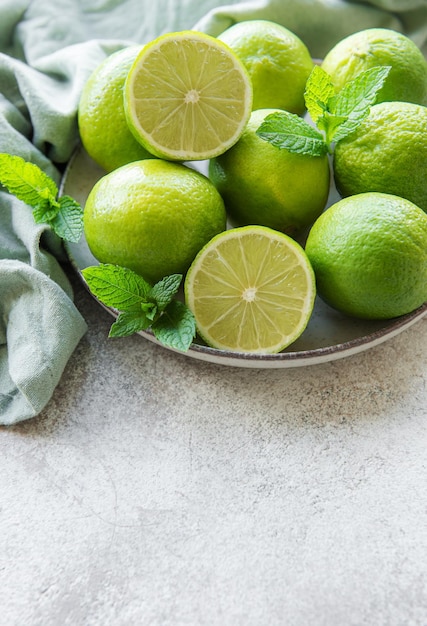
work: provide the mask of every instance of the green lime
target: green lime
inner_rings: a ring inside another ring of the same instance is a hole
[[[303,249],[291,238],[274,230],[258,226],[249,226],[229,230],[217,235],[198,253],[187,274],[184,287],[187,304],[194,314],[199,334],[210,345],[216,348],[238,352],[267,353],[279,352],[298,338],[306,327],[312,312],[315,296],[315,283],[313,271]]]
[[[321,157],[291,153],[287,150],[276,147],[258,137],[256,131],[267,115],[278,109],[260,109],[253,112],[244,133],[237,143],[225,153],[211,160],[209,168],[209,176],[223,197],[231,222],[238,226],[256,224],[267,226],[293,236],[312,224],[324,208],[328,197],[330,175],[327,155]]]
[[[134,138],[128,127],[124,110],[124,101],[123,89],[128,72],[142,46],[130,46],[108,56],[93,72],[83,87],[78,110],[78,123],[82,143],[88,154],[102,167],[108,172],[129,162],[146,158],[154,158]]]
[[[427,62],[420,50],[413,41],[406,36],[393,30],[381,28],[373,28],[357,32],[340,41],[326,56],[321,67],[330,75],[337,91],[341,90],[346,83],[352,80],[360,73],[375,66],[390,66],[391,70],[377,98],[377,103],[384,101],[405,101],[423,105],[427,105]]]
[[[223,201],[215,188],[205,176],[183,165],[156,159],[148,159],[122,166],[100,179],[91,190],[84,209],[84,227],[87,243],[94,256],[101,262],[124,266],[140,274],[148,281],[153,283],[170,274],[185,272],[199,250],[215,235],[226,228],[226,219]]]
[[[223,32],[218,38],[230,46],[244,64],[251,78],[253,89],[253,109],[270,108],[278,108],[287,110],[301,115],[305,110],[304,93],[307,80],[313,67],[313,61],[307,47],[299,37],[283,26],[267,20],[251,20],[237,23]]]
[[[388,319],[408,313],[422,305],[427,299],[427,215],[418,207],[411,202],[393,195],[374,192],[356,195],[342,200],[330,207],[320,216],[311,229],[307,239],[305,250],[315,272],[318,294],[333,307],[351,316],[370,319]]]
[[[336,185],[343,196],[372,191],[382,192],[404,197],[427,211],[427,108],[410,103],[396,102],[384,102],[373,106],[368,116],[354,132],[335,146],[333,167]]]
[[[193,31],[184,31],[161,36],[145,46],[136,59],[127,78],[125,92],[125,108],[129,126],[137,139],[146,149],[160,157],[172,160],[203,160],[219,154],[235,143],[243,131],[251,112],[252,100],[252,89],[249,77],[243,65],[230,48],[213,37]]]

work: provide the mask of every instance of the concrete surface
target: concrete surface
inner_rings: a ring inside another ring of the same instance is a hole
[[[112,320],[74,280],[77,305],[89,323],[89,331],[76,350],[49,405],[37,419],[0,431],[1,502],[0,525],[0,624],[7,626],[110,626],[151,625],[285,626],[427,625],[427,322],[426,318],[397,337],[361,355],[325,365],[278,371],[237,370],[193,361],[146,342],[143,338],[106,339]]]

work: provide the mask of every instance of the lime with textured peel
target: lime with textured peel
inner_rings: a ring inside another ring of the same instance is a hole
[[[267,20],[251,20],[237,23],[230,27],[219,35],[219,39],[229,45],[244,64],[251,78],[253,89],[253,109],[270,108],[278,108],[287,110],[294,113],[301,114],[305,111],[304,94],[306,82],[313,67],[313,62],[309,50],[299,37],[283,26]]]
[[[209,167],[209,176],[222,196],[232,224],[238,226],[259,224],[295,236],[312,224],[324,208],[328,197],[330,178],[328,155],[318,156],[292,153],[286,149],[281,149],[260,138],[255,132],[267,116],[278,109],[260,109],[253,112],[242,136],[236,144],[225,153],[211,160]]]
[[[130,46],[108,56],[92,73],[83,88],[78,107],[78,123],[81,140],[84,147],[93,160],[108,172],[120,166],[133,161],[148,158],[154,158],[135,139],[128,127],[124,109],[124,84],[130,68],[142,46]]]
[[[427,105],[427,62],[422,53],[413,41],[403,34],[390,29],[378,28],[372,28],[357,32],[338,42],[325,57],[322,63],[322,68],[330,75],[337,92],[363,71],[376,66],[390,66],[391,70],[384,84],[377,97],[376,103],[384,101],[405,101],[423,105]]]
[[[427,108],[410,103],[396,102],[383,102],[372,107],[368,116],[352,134],[337,143],[334,152],[333,167],[336,186],[343,196],[373,191],[388,193],[406,198],[427,211]]]
[[[87,242],[93,254],[100,262],[124,266],[140,274],[148,281],[154,283],[166,276],[177,273],[185,273],[198,251],[215,235],[226,228],[226,217],[223,201],[215,188],[205,176],[181,164],[168,162],[158,159],[148,159],[125,165],[102,177],[91,190],[84,209],[84,230]]]
[[[246,69],[229,47],[215,38],[195,31],[182,31],[161,36],[145,46],[137,57],[126,80],[125,95],[125,109],[129,127],[138,141],[149,151],[160,157],[172,160],[204,160],[223,152],[236,142],[243,131],[250,114],[252,103],[252,87]]]
[[[312,269],[304,251],[292,238],[271,229],[259,226],[250,226],[228,230],[216,236],[198,253],[187,274],[184,288],[187,305],[194,314],[199,334],[210,346],[235,352],[268,353],[278,353],[298,338],[306,327],[312,312],[315,296],[315,281]]]
[[[315,273],[318,293],[320,297],[333,307],[351,316],[369,319],[388,319],[411,312],[427,301],[427,216],[419,207],[404,199],[389,194],[375,193],[365,193],[343,199],[326,210],[314,224],[308,236],[305,249]]]

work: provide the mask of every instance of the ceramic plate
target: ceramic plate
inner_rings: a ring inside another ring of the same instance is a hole
[[[229,352],[207,347],[197,340],[184,355],[190,358],[231,366],[255,368],[284,368],[319,364],[359,353],[379,344],[396,335],[422,318],[427,312],[427,303],[410,314],[388,321],[370,321],[353,319],[340,314],[329,307],[317,298],[311,319],[306,329],[299,339],[283,352],[272,355],[256,355]],[[81,147],[76,150],[65,171],[60,190],[61,194],[68,194],[84,205],[88,194],[95,183],[104,173],[90,158]],[[69,259],[85,284],[81,270],[88,266],[97,264],[84,239],[77,244],[67,244]],[[140,335],[153,342],[158,343],[151,331],[140,331]],[[335,189],[331,187],[328,206],[339,198]],[[97,302],[116,318],[117,312]],[[206,163],[200,163],[197,168],[206,173]]]

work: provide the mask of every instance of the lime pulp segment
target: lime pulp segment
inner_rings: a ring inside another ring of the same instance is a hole
[[[149,151],[160,157],[179,160],[192,160],[209,158],[223,152],[236,142],[248,121],[252,104],[252,89],[250,79],[243,65],[226,45],[213,37],[193,31],[183,31],[162,36],[145,46],[137,58],[128,76],[125,91],[125,107],[129,125],[135,136]]]
[[[306,327],[313,309],[315,294],[315,283],[313,271],[304,251],[296,242],[286,235],[261,226],[247,226],[226,231],[213,238],[198,254],[188,272],[185,284],[186,301],[195,316],[199,333],[208,344],[216,348],[240,352],[263,353],[277,353],[297,339]]]

